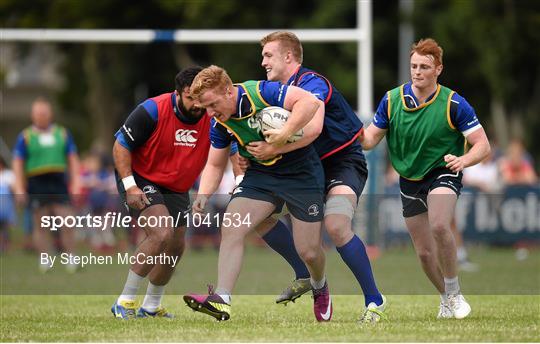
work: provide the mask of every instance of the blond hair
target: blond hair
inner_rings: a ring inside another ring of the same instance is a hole
[[[269,42],[277,41],[280,43],[282,50],[290,50],[293,56],[298,63],[302,64],[303,60],[303,50],[302,45],[298,37],[294,33],[286,31],[278,31],[271,33],[261,39],[260,43],[263,48]]]
[[[427,56],[432,58],[435,65],[436,66],[442,65],[443,50],[435,40],[431,38],[425,38],[427,39],[422,39],[416,43],[412,45],[410,55],[411,57],[415,53],[423,56]]]
[[[232,81],[225,70],[218,66],[212,65],[206,68],[205,68],[197,74],[192,83],[190,89],[191,96],[196,99],[198,99],[202,93],[208,90],[212,90],[217,89],[225,93],[226,89],[232,87]]]

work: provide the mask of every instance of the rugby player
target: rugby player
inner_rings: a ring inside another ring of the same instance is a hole
[[[477,164],[489,154],[490,146],[486,135],[473,109],[465,99],[454,91],[436,82],[443,69],[443,50],[435,40],[429,38],[421,40],[413,45],[410,54],[411,81],[387,92],[379,104],[373,121],[360,138],[364,149],[372,149],[386,135],[391,163],[400,176],[400,186],[405,222],[424,271],[441,296],[438,318],[451,318],[462,319],[469,315],[471,308],[461,293],[457,271],[456,244],[451,229],[451,222],[454,216],[456,202],[462,187],[462,172],[464,168]]]
[[[207,164],[202,174],[199,193],[193,205],[193,211],[202,211],[209,197],[216,189],[222,177],[230,144],[236,141],[241,155],[250,159],[251,163],[242,181],[234,191],[226,211],[229,215],[242,221],[222,222],[221,231],[222,238],[219,252],[217,289],[207,295],[188,294],[184,296],[185,303],[195,310],[208,314],[219,320],[229,320],[231,312],[231,294],[240,271],[243,258],[245,236],[273,213],[280,211],[285,203],[292,216],[294,243],[299,255],[309,269],[314,298],[314,311],[317,321],[330,321],[332,314],[332,305],[324,271],[325,257],[321,244],[321,222],[323,214],[323,193],[324,183],[322,166],[314,148],[310,144],[321,132],[323,120],[323,104],[316,97],[297,87],[269,81],[249,81],[234,85],[224,69],[216,66],[210,66],[202,71],[195,79],[191,88],[192,94],[213,118],[211,137],[212,144]],[[304,126],[304,147],[297,147],[269,159],[256,159],[246,148],[250,142],[263,140],[265,136],[269,143],[280,147],[295,133]],[[254,115],[267,106],[277,106],[290,110],[291,114],[283,128],[262,132],[260,124]]]
[[[297,86],[312,93],[325,104],[324,123],[322,132],[313,144],[322,162],[325,174],[325,200],[324,225],[337,250],[345,263],[354,274],[364,293],[365,309],[360,319],[364,322],[374,322],[380,319],[386,307],[385,298],[377,288],[365,247],[361,240],[352,230],[352,221],[357,204],[368,177],[367,164],[360,144],[357,139],[364,126],[342,95],[327,78],[314,71],[302,66],[303,56],[302,44],[295,34],[284,31],[276,31],[261,39],[262,53],[262,66],[266,71],[268,80],[279,81],[284,84]],[[290,233],[283,223],[274,221],[266,223],[257,229],[269,246],[285,258],[295,271],[296,277],[292,284],[283,291],[275,302],[285,304],[296,299],[309,290],[309,275],[304,265],[294,250]],[[278,148],[263,141],[248,144],[248,151],[256,157],[263,159],[280,154],[283,147]],[[304,144],[300,141],[294,145]],[[274,228],[267,232],[274,224]]]
[[[175,80],[175,90],[146,100],[136,107],[116,134],[113,153],[117,176],[117,188],[133,216],[156,217],[171,216],[176,222],[176,228],[163,221],[163,227],[145,227],[146,238],[140,243],[134,254],[143,253],[147,256],[157,256],[163,253],[169,257],[181,257],[184,250],[184,236],[186,228],[186,219],[185,214],[189,208],[190,202],[188,193],[205,165],[210,147],[210,120],[204,109],[196,106],[190,94],[190,85],[202,67],[190,67],[177,74]],[[131,266],[122,292],[110,310],[116,318],[129,319],[136,317],[173,317],[161,304],[165,286],[169,281],[174,271],[172,264],[153,264],[137,262]],[[149,280],[147,292],[140,308],[136,301],[136,296],[140,284],[146,276]]]

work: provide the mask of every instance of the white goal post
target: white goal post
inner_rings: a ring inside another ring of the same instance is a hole
[[[89,42],[112,43],[148,43],[158,41],[184,43],[243,43],[258,42],[262,37],[277,29],[198,30],[136,30],[82,29],[17,29],[1,28],[0,33],[0,42],[69,42],[78,43]],[[302,42],[357,42],[357,112],[363,120],[370,118],[373,110],[372,105],[372,36],[371,32],[372,20],[372,0],[357,0],[357,27],[350,29],[288,29],[296,34]]]

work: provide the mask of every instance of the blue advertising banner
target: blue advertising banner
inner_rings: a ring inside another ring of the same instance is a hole
[[[456,206],[456,218],[458,229],[463,232],[465,240],[499,244],[512,244],[519,241],[540,241],[540,188],[528,186],[513,186],[505,188],[500,194],[486,194],[471,188],[464,188]],[[383,240],[385,245],[390,245],[394,242],[410,239],[402,215],[402,207],[399,195],[388,195],[381,198],[378,209],[378,220]]]

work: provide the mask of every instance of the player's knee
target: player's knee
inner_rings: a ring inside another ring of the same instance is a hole
[[[450,233],[450,223],[447,223],[443,221],[439,221],[437,220],[432,222],[431,221],[430,225],[432,232],[435,238],[441,238],[445,236],[449,233]]]
[[[306,265],[312,265],[316,262],[319,257],[319,254],[317,250],[313,249],[301,249],[298,253],[302,260]]]
[[[173,237],[173,231],[168,228],[156,228],[152,230],[150,235],[153,237],[154,241],[158,243],[160,246],[160,250],[164,250],[169,244],[171,241]]]
[[[346,218],[349,223],[354,215],[355,207],[352,202],[347,196],[341,195],[335,195],[328,198],[325,203],[325,218],[332,217],[336,215],[339,217]]]
[[[222,227],[221,232],[221,240],[222,244],[224,242],[230,245],[233,244],[243,244],[245,238],[245,234],[243,232],[239,231],[235,231],[234,229],[230,228],[226,228]]]
[[[333,221],[330,219],[325,219],[325,227],[328,234],[332,240],[335,245],[339,247],[347,243],[352,238],[353,234],[350,228],[350,222],[340,221]]]
[[[432,250],[428,249],[420,249],[418,250],[417,251],[417,255],[422,264],[428,264],[434,259],[434,255]]]

